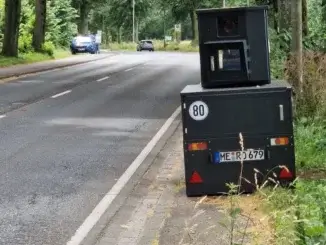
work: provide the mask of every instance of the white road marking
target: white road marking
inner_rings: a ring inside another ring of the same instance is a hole
[[[57,94],[52,96],[51,98],[56,98],[62,96],[71,92],[71,90],[68,90],[61,93],[59,93]]]
[[[103,81],[109,78],[109,76],[108,76],[101,78],[95,81],[99,82]]]
[[[0,119],[5,118],[7,116],[5,115],[0,115]]]
[[[66,245],[80,245],[81,243],[87,236],[90,231],[109,207],[113,201],[130,179],[149,154],[153,149],[160,139],[168,129],[181,111],[180,105],[176,110],[171,116],[164,124],[156,134],[141,152],[118,180],[116,183],[97,205],[92,212],[78,229],[74,235]]]
[[[127,72],[133,70],[135,68],[128,68],[130,69],[126,69],[125,72]]]
[[[39,83],[44,83],[44,81],[34,80],[22,80],[24,81],[19,81],[19,83],[25,83],[29,84],[32,83],[30,84]]]

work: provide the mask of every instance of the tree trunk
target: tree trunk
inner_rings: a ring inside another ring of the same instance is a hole
[[[6,0],[5,3],[5,16],[4,37],[2,51],[3,56],[8,56],[17,57],[18,55],[18,48],[19,26],[20,22],[21,4],[21,0]]]
[[[322,0],[321,6],[322,8],[322,20],[325,24],[326,20],[326,0]]]
[[[193,10],[190,14],[192,28],[192,32],[193,36],[192,41],[193,45],[199,44],[198,43],[198,27],[197,16],[195,10]]]
[[[290,0],[280,0],[279,3],[279,29],[281,33],[284,30],[289,30],[291,18],[291,4]]]
[[[35,5],[35,13],[36,17],[34,27],[32,44],[35,51],[40,52],[42,51],[42,47],[44,43],[45,39],[45,34],[46,14],[46,0],[36,0]]]
[[[277,33],[279,33],[279,15],[280,11],[279,13],[280,0],[273,0],[272,4],[273,8],[273,20],[274,28]]]
[[[135,30],[136,28],[136,32],[135,35],[136,33],[135,41],[138,42],[139,40],[139,20],[137,17],[136,22],[136,26]]]
[[[120,44],[122,41],[122,28],[120,25],[118,32],[118,43]]]
[[[297,89],[297,92],[302,92],[303,69],[303,56],[302,52],[303,47],[302,42],[302,0],[292,0],[292,15],[291,13],[292,21],[292,42],[291,49],[293,56],[294,54],[294,59],[296,68],[293,75],[294,83]]]
[[[307,0],[302,0],[302,22],[303,36],[307,36],[309,31],[308,26],[308,15],[307,4]]]
[[[166,9],[164,5],[163,8],[163,29],[164,43],[164,48],[166,48]]]
[[[86,0],[82,0],[79,6],[79,21],[78,30],[80,34],[86,35],[88,32],[88,21],[89,9],[88,5],[89,5]]]

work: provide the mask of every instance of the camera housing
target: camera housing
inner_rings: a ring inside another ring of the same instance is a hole
[[[243,7],[215,9],[200,9],[196,11],[198,19],[199,41],[199,46],[201,69],[201,83],[204,88],[213,88],[229,86],[238,86],[261,85],[270,83],[269,47],[268,40],[267,6],[256,6],[254,7]]]

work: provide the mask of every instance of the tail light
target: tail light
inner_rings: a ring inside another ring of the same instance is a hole
[[[279,137],[277,138],[271,138],[270,140],[271,146],[277,146],[288,145],[289,143],[289,138],[287,137]]]
[[[188,146],[188,151],[196,151],[207,150],[208,148],[208,144],[205,142],[195,142],[193,143],[189,143]]]

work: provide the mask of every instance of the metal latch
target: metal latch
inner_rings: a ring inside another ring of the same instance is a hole
[[[283,105],[279,105],[280,119],[280,121],[284,121],[284,112]]]

